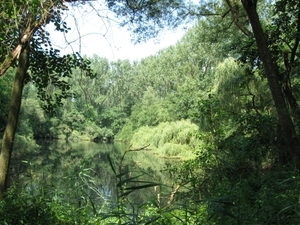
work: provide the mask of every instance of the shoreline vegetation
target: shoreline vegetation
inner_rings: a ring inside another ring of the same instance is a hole
[[[52,137],[42,138],[44,137],[32,138],[17,134],[16,137],[16,147],[23,145],[30,145],[34,146],[36,141],[49,140],[60,140],[72,142],[76,142],[89,141],[99,143],[107,143],[111,144],[115,142],[123,143],[129,145],[133,148],[137,148],[141,146],[149,145],[145,151],[151,151],[151,153],[163,158],[187,160],[196,156],[195,153],[201,144],[201,140],[198,138],[199,130],[197,126],[188,120],[183,120],[179,121],[162,123],[155,127],[145,126],[141,127],[129,135],[132,138],[129,140],[124,137],[121,130],[120,134],[115,137],[94,138],[76,131],[73,131],[71,136],[61,135],[57,137]]]
[[[300,0],[261,1],[253,0],[200,1],[201,5],[195,6],[193,0],[188,7],[180,7],[185,1],[178,0],[170,1],[106,1],[110,10],[125,17],[125,23],[138,22],[131,27],[142,41],[155,34],[163,25],[180,25],[177,20],[192,16],[199,16],[196,22],[177,43],[139,61],[121,60],[111,61],[98,55],[88,57],[77,54],[60,55],[60,51],[51,45],[50,35],[43,28],[36,30],[37,21],[53,23],[61,32],[69,32],[62,16],[66,1],[6,1],[2,6],[0,33],[0,50],[3,61],[16,46],[27,60],[22,67],[22,57],[15,61],[0,80],[0,132],[5,132],[0,158],[0,199],[0,224],[38,225],[43,224],[65,225],[84,224],[88,225],[129,224],[173,225],[299,224],[300,218],[299,190],[300,186],[300,75],[300,9]],[[45,148],[39,147],[39,138],[65,140],[63,144],[56,141],[45,143]],[[119,151],[108,142],[125,143],[126,148]],[[19,107],[14,107],[15,99],[23,98],[19,114]],[[27,36],[27,27],[36,33]],[[12,181],[6,190],[7,177]],[[48,2],[55,10],[47,10]],[[9,167],[10,160],[14,162],[14,166]],[[100,145],[103,150],[93,149]],[[48,21],[43,15],[51,17]]]

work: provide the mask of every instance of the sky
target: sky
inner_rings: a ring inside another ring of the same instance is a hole
[[[125,28],[120,28],[113,14],[102,5],[100,0],[97,5],[93,5],[94,9],[89,6],[77,7],[69,7],[69,13],[63,17],[64,20],[71,29],[66,36],[59,32],[54,30],[54,26],[48,26],[46,31],[50,32],[52,43],[55,47],[61,50],[62,54],[74,52],[78,52],[84,55],[91,57],[95,54],[107,58],[112,61],[116,61],[119,59],[128,59],[132,61],[139,60],[156,53],[160,50],[177,43],[181,39],[184,34],[183,30],[179,29],[175,31],[163,31],[161,35],[158,38],[149,40],[148,42],[134,45],[131,41],[131,33]]]

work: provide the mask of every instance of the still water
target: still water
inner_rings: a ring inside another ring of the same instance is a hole
[[[150,201],[157,201],[158,191],[160,196],[170,193],[172,184],[172,180],[166,167],[170,162],[153,154],[151,150],[131,151],[127,151],[130,147],[120,143],[112,144],[108,144],[89,142],[74,142],[56,141],[39,141],[36,149],[19,155],[16,153],[12,160],[11,173],[12,180],[17,180],[31,192],[40,191],[42,185],[44,191],[51,192],[54,197],[72,204],[85,204],[86,199],[92,199],[93,203],[99,205],[112,204],[119,198],[123,196],[130,198],[132,202],[139,203]],[[147,188],[140,189],[141,185],[147,186]]]

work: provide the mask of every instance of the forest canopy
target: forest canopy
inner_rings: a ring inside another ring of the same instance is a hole
[[[175,28],[187,21],[197,19],[195,25],[187,31],[183,38],[176,44],[138,61],[122,60],[112,61],[96,55],[89,57],[77,54],[61,56],[51,46],[48,51],[39,47],[33,48],[21,98],[22,102],[14,149],[20,154],[34,152],[36,141],[40,139],[58,139],[76,142],[84,140],[98,142],[128,142],[135,151],[143,150],[147,146],[159,157],[180,159],[180,166],[176,163],[165,166],[174,179],[167,206],[161,207],[159,200],[146,202],[134,216],[128,218],[126,209],[130,208],[123,201],[133,190],[158,186],[160,185],[143,180],[142,184],[134,186],[136,177],[120,169],[119,173],[109,157],[109,163],[119,182],[120,194],[116,211],[104,215],[98,211],[101,207],[86,202],[85,211],[78,220],[90,217],[90,225],[100,221],[107,225],[111,222],[146,224],[297,224],[299,220],[299,168],[300,150],[299,139],[300,119],[299,99],[300,93],[299,79],[300,3],[295,0],[265,1],[258,2],[250,0],[213,2],[185,5],[183,1],[106,1],[108,8],[117,14],[124,25],[137,34],[136,41],[142,41],[154,36],[165,26]],[[12,81],[22,61],[16,61],[0,81],[0,130],[4,132],[7,121]],[[34,46],[40,41],[51,40],[41,38],[40,32],[29,44]],[[58,16],[56,21],[64,32],[68,30]],[[9,221],[9,217],[0,216],[0,221]],[[75,214],[77,208],[72,204],[71,212]],[[8,199],[1,209],[6,210]],[[126,175],[125,181],[120,179]]]

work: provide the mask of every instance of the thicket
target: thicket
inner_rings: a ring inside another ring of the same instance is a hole
[[[73,183],[67,183],[72,196],[59,196],[59,191],[34,180],[25,187],[12,186],[0,206],[2,211],[0,221],[4,223],[39,224],[43,223],[62,224],[260,224],[298,224],[300,219],[299,198],[300,173],[291,163],[291,156],[287,152],[287,144],[283,138],[266,77],[253,40],[245,36],[234,26],[223,27],[217,18],[208,18],[198,22],[178,43],[138,62],[123,60],[112,62],[96,56],[90,59],[92,68],[97,76],[91,78],[82,76],[79,70],[74,72],[71,78],[65,80],[71,84],[70,92],[72,97],[63,100],[63,107],[58,107],[54,116],[46,115],[40,106],[35,85],[31,82],[25,86],[17,141],[23,143],[34,138],[58,138],[72,140],[95,140],[108,141],[113,138],[117,141],[127,142],[137,151],[142,151],[146,145],[161,157],[179,157],[185,161],[172,162],[159,169],[168,171],[173,176],[173,186],[165,188],[146,174],[147,164],[143,172],[134,170],[134,165],[124,171],[122,160],[117,163],[108,157],[110,167],[114,174],[118,198],[109,203],[96,201],[98,192],[94,188],[94,180],[99,174],[91,172],[96,168],[73,168],[76,173],[69,176],[80,176],[75,191]],[[265,12],[274,23],[270,23],[267,16],[263,18],[265,28],[269,33],[269,46],[273,53],[282,77],[281,82],[282,88],[286,88],[285,73],[287,69],[291,72],[288,83],[297,104],[300,95],[299,84],[299,49],[294,41],[288,42],[290,36],[295,37],[297,28],[293,28],[288,20],[284,23],[278,19],[295,18],[288,13],[283,18],[280,9],[274,12],[272,3],[269,11]],[[11,79],[9,74],[0,83],[1,100],[0,129],[4,129],[6,100],[10,89],[6,79]],[[139,202],[131,196],[137,191],[157,187],[158,192],[152,193],[154,197]],[[292,68],[286,68],[284,59],[289,56],[292,43],[295,56]],[[297,111],[290,107],[290,113],[296,125],[298,120]],[[286,101],[291,100],[289,93],[286,89]],[[282,38],[286,42],[280,42],[273,36]],[[25,145],[21,144],[14,147],[18,149]],[[86,190],[90,190],[92,194],[87,194]]]

